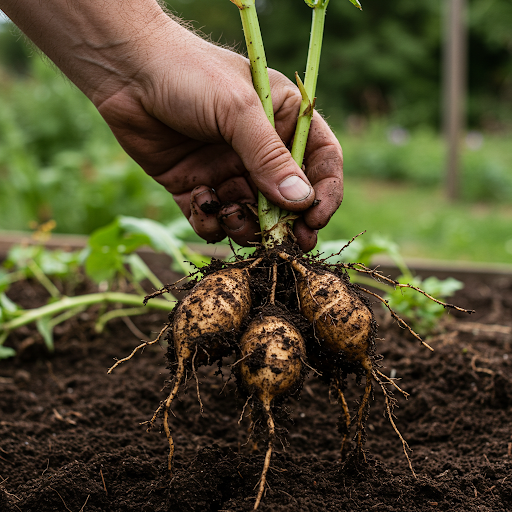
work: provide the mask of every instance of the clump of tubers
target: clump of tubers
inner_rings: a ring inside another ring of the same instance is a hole
[[[296,247],[283,245],[272,249],[260,248],[251,259],[238,259],[233,263],[214,262],[202,271],[204,276],[177,305],[169,318],[169,322],[154,341],[141,344],[127,357],[117,362],[111,369],[132,357],[138,349],[157,342],[167,332],[169,343],[168,355],[171,366],[176,368],[170,393],[160,405],[149,422],[150,429],[163,410],[163,427],[169,443],[168,468],[172,470],[174,446],[169,423],[170,408],[189,372],[196,378],[198,400],[202,408],[196,371],[199,366],[215,363],[234,354],[238,358],[231,367],[236,376],[241,392],[248,396],[246,404],[251,404],[253,411],[261,411],[266,419],[268,445],[254,508],[258,508],[265,490],[267,476],[276,435],[275,414],[290,395],[299,394],[308,371],[312,370],[331,385],[342,408],[340,427],[342,434],[341,451],[343,455],[352,424],[356,424],[357,453],[364,454],[365,428],[372,391],[372,382],[376,382],[384,394],[388,419],[402,442],[405,455],[414,474],[407,451],[408,446],[395,425],[393,415],[394,398],[384,384],[389,384],[407,396],[392,379],[380,372],[376,363],[375,336],[377,327],[367,294],[382,301],[396,321],[420,340],[419,336],[376,294],[350,282],[347,270],[356,270],[393,286],[410,287],[446,307],[471,312],[439,301],[411,285],[404,285],[360,264],[328,264],[316,257],[304,257]],[[346,375],[355,372],[358,382],[364,375],[366,384],[353,420],[344,394]],[[176,285],[169,285],[148,296],[147,300],[175,289]]]

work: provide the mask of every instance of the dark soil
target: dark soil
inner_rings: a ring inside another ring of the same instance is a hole
[[[108,333],[95,334],[91,312],[58,327],[55,354],[48,355],[35,330],[30,327],[12,336],[8,343],[18,349],[18,358],[0,362],[0,508],[1,512],[188,511],[248,511],[252,509],[266,444],[247,442],[249,419],[238,422],[244,403],[227,368],[223,377],[215,374],[217,367],[202,367],[199,372],[204,413],[200,415],[194,380],[173,404],[173,433],[176,446],[175,473],[170,479],[167,470],[167,442],[163,432],[146,432],[141,423],[149,419],[166,393],[162,388],[167,377],[164,347],[151,346],[108,376],[106,372],[115,359],[127,355],[140,341],[122,320],[109,324]],[[269,487],[259,509],[263,511],[409,511],[413,510],[474,511],[512,511],[512,275],[485,278],[470,278],[452,302],[478,311],[470,317],[453,314],[438,334],[428,341],[436,350],[432,353],[390,322],[376,304],[379,325],[377,352],[383,355],[382,372],[402,378],[400,385],[411,395],[408,401],[397,395],[396,424],[412,450],[411,458],[416,477],[411,473],[399,439],[385,415],[383,394],[376,388],[367,427],[367,463],[340,463],[339,405],[330,401],[328,386],[310,375],[299,398],[288,402],[289,418],[279,419],[283,444],[277,443],[268,478]],[[34,283],[11,289],[11,297],[29,307],[40,305],[47,298]],[[154,313],[133,321],[149,340],[155,337],[167,319]],[[353,411],[363,388],[352,379],[347,395]]]

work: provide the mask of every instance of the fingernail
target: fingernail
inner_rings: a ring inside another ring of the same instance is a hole
[[[290,201],[300,201],[306,199],[310,195],[311,191],[311,187],[299,177],[295,175],[292,175],[284,180],[278,187],[281,194],[284,198]]]
[[[221,217],[221,221],[229,230],[233,232],[240,231],[245,225],[245,215],[240,211],[237,211]]]
[[[212,201],[212,195],[210,190],[204,190],[194,196],[194,200],[198,206],[200,206],[205,203],[208,203]]]
[[[199,208],[206,214],[217,214],[221,207],[220,202],[213,200],[212,194],[210,190],[205,190],[194,196],[194,201]]]

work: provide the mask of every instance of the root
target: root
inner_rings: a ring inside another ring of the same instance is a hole
[[[272,274],[273,277],[272,280],[272,285],[270,297],[269,301],[271,305],[275,305],[275,296],[277,284],[277,263],[273,263]]]
[[[417,478],[417,476],[412,466],[412,463],[408,453],[411,450],[408,444],[401,434],[396,425],[394,421],[393,409],[397,401],[393,398],[385,387],[383,382],[377,376],[376,372],[372,372],[374,378],[381,388],[385,398],[387,416],[394,430],[398,436],[402,443],[404,453],[408,462],[409,467],[414,477]],[[394,383],[391,381],[392,385]]]
[[[190,278],[198,272],[193,273],[181,278],[177,281],[170,285],[166,285],[162,288],[150,294],[146,295],[143,301],[144,306],[152,299],[171,292],[176,289],[176,285],[181,282],[185,280]]]
[[[322,375],[322,373],[317,370],[307,363],[301,355],[300,359],[303,365],[305,366],[314,372],[317,376],[321,377]]]
[[[246,268],[252,268],[258,265],[263,259],[262,257],[256,259]]]
[[[253,394],[251,394],[247,399],[243,407],[241,414],[239,418],[238,423],[239,424],[241,423],[245,414],[245,411],[249,403],[253,396]]]
[[[197,374],[197,372],[195,366],[195,359],[197,354],[198,346],[196,345],[195,351],[191,361],[192,371],[196,384],[196,388],[197,396],[200,407],[200,414],[203,415],[203,405],[200,394],[199,384],[199,380]]]
[[[378,380],[377,376],[376,378],[376,373],[387,381],[393,386],[401,393],[402,393],[405,398],[408,398],[410,395],[399,387],[396,383],[395,380],[387,376],[383,373],[378,370],[375,370],[371,373],[377,382]]]
[[[135,355],[137,351],[147,346],[152,345],[160,341],[162,337],[167,330],[171,324],[167,323],[162,329],[155,340],[149,342],[145,341],[134,349],[130,355],[124,358],[117,361],[107,372],[109,374],[118,366],[123,363],[131,359]]]
[[[446,308],[451,309],[470,314],[475,313],[475,311],[462,308],[450,303],[446,303],[435,298],[423,290],[413,285],[409,284],[400,283],[397,281],[383,275],[383,274],[376,270],[371,269],[360,263],[351,263],[349,264],[338,264],[343,268],[351,269],[361,273],[368,274],[377,281],[381,280],[397,288],[409,288],[414,290],[436,303]]]
[[[360,286],[356,285],[360,290],[376,298],[384,304],[386,308],[390,311],[391,316],[393,317],[400,327],[406,329],[427,348],[431,351],[435,350],[419,336],[404,320],[397,315],[389,305],[388,302],[377,294],[372,292],[371,291]]]
[[[355,240],[360,236],[361,236],[366,233],[366,230],[354,236],[342,247],[338,253],[333,254],[322,260],[320,260],[324,262],[328,259],[334,256],[338,256]]]
[[[174,443],[169,425],[169,415],[170,407],[177,393],[185,375],[185,370],[184,363],[180,361],[173,388],[165,401],[163,401],[154,413],[151,419],[147,422],[145,422],[148,426],[147,431],[149,432],[154,426],[154,424],[161,410],[164,409],[164,413],[163,424],[165,433],[168,440],[169,447],[168,464],[168,468],[169,472],[172,472],[172,463],[174,452]]]
[[[268,404],[265,408],[265,410],[267,417],[267,423],[269,439],[268,446],[265,458],[264,464],[259,483],[259,488],[255,504],[253,510],[256,510],[259,506],[265,490],[266,478],[267,473],[270,466],[270,462],[272,453],[275,435],[275,426],[273,418]]]
[[[340,454],[342,458],[345,449],[345,445],[350,431],[351,419],[349,409],[345,397],[338,379],[336,379],[335,384],[336,389],[338,393],[338,396],[341,402],[342,408],[345,418],[346,431],[343,436],[340,449]]]
[[[364,437],[365,423],[369,406],[369,401],[372,389],[372,369],[371,362],[364,366],[369,366],[366,368],[365,389],[358,411],[357,416],[357,445],[366,462],[366,457],[363,449],[364,441]]]

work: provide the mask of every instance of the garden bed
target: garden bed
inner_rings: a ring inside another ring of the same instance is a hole
[[[151,346],[108,376],[106,372],[115,359],[127,355],[138,343],[137,329],[152,339],[167,319],[160,313],[151,313],[131,324],[116,319],[101,336],[93,330],[93,313],[89,312],[56,328],[56,352],[48,356],[36,330],[28,327],[12,335],[9,343],[18,350],[17,358],[0,362],[0,508],[4,512],[184,511],[251,511],[266,446],[247,443],[249,420],[238,421],[244,404],[226,367],[220,377],[216,367],[201,368],[199,375],[204,413],[200,415],[194,381],[173,405],[176,452],[174,475],[170,479],[167,470],[167,442],[162,432],[146,432],[141,423],[148,420],[166,393],[161,389],[167,377],[164,348]],[[428,341],[436,351],[430,352],[389,321],[376,304],[380,327],[377,344],[384,372],[401,378],[401,385],[411,396],[406,400],[397,395],[396,424],[412,449],[411,458],[416,477],[411,473],[400,441],[384,414],[383,395],[376,389],[367,428],[367,463],[340,462],[339,406],[331,402],[327,385],[310,375],[299,399],[289,402],[289,418],[278,423],[289,432],[276,447],[268,478],[269,487],[259,509],[263,511],[406,511],[415,510],[478,511],[511,511],[512,507],[512,275],[505,273],[466,273],[466,286],[452,301],[477,312],[470,317],[452,313],[440,333]],[[11,288],[11,297],[26,307],[40,306],[47,298],[34,282]],[[354,404],[363,389],[351,381],[347,398]]]

